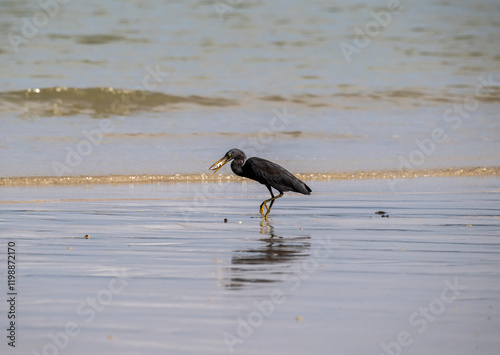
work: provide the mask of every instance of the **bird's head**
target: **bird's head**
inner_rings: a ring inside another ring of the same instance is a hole
[[[210,170],[214,170],[214,174],[223,166],[228,162],[234,159],[239,160],[243,160],[247,159],[243,151],[239,150],[240,149],[233,148],[226,153],[223,158],[222,158],[213,164],[209,169]]]

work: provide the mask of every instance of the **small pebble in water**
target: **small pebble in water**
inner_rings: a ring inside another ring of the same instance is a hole
[[[228,222],[227,218],[224,218],[224,223],[227,223]]]
[[[88,234],[84,236],[85,239],[89,239],[90,238]]]

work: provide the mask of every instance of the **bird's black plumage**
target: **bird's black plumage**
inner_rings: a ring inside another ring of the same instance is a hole
[[[242,176],[255,180],[264,185],[268,185],[281,192],[286,192],[291,191],[303,194],[310,195],[311,189],[306,184],[297,178],[286,169],[277,164],[261,158],[254,157],[249,159],[248,159],[242,167],[243,172]],[[233,168],[234,161],[231,165]],[[234,173],[236,169],[232,169]]]
[[[247,159],[245,153],[238,149],[232,149],[224,155],[224,157],[212,165],[210,169],[215,170],[215,172],[232,159],[231,168],[236,175],[248,178],[256,181],[266,186],[270,192],[272,197],[261,204],[260,211],[264,216],[263,209],[265,206],[268,210],[265,215],[266,219],[275,200],[282,196],[284,192],[290,191],[308,195],[310,195],[311,190],[306,184],[280,165],[262,158],[254,157]],[[273,193],[271,187],[277,190],[280,193],[276,198]],[[267,202],[272,202],[268,208]]]

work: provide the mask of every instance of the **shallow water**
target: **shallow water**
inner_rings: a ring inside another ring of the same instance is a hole
[[[384,346],[393,347],[403,333],[405,354],[439,353],[468,354],[493,354],[498,347],[499,311],[499,186],[497,177],[476,178],[400,179],[398,192],[393,192],[385,180],[312,181],[313,196],[288,194],[275,203],[268,223],[258,218],[258,203],[268,196],[257,183],[108,185],[4,188],[0,212],[4,241],[15,241],[18,258],[18,346],[14,353],[26,353],[61,344],[59,353],[86,354],[90,351],[111,354],[162,353],[219,354],[233,351],[238,354],[280,353],[285,354],[384,353]],[[72,337],[61,335],[69,321],[80,332]],[[427,316],[418,313],[420,308],[429,308]]]

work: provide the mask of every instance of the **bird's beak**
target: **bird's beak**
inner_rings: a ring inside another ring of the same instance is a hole
[[[229,161],[230,157],[226,156],[224,156],[224,157],[213,164],[209,169],[210,170],[214,170],[214,174],[223,166]]]

